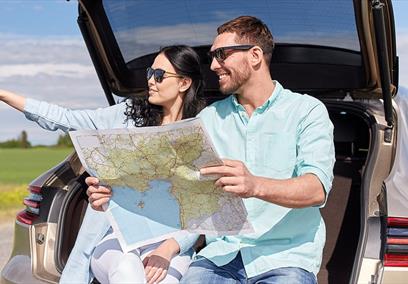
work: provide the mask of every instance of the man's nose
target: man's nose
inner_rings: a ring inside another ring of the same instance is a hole
[[[221,66],[217,59],[214,56],[211,61],[210,69],[213,71],[215,71],[217,69],[221,68]]]

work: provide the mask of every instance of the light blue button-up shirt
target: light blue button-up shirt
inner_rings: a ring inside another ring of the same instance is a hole
[[[275,88],[270,98],[249,117],[242,105],[239,104],[235,96],[230,96],[207,107],[199,114],[221,157],[243,161],[253,175],[278,179],[286,179],[311,173],[317,176],[323,185],[327,195],[331,188],[334,160],[333,127],[325,107],[320,101],[310,96],[298,94],[284,88],[275,80]],[[252,277],[278,267],[300,267],[315,274],[319,271],[325,239],[325,226],[318,207],[309,207],[301,209],[293,209],[280,206],[255,198],[243,199],[248,212],[248,217],[256,232],[247,235],[216,237],[207,237],[207,246],[200,251],[199,255],[207,258],[219,266],[228,264],[240,250],[248,277]]]

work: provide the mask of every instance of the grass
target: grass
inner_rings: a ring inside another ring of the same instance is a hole
[[[69,154],[73,152],[73,148],[34,148],[30,149],[0,149],[0,186],[3,184],[26,184],[44,172],[60,162]]]
[[[0,222],[13,218],[18,211],[24,208],[23,201],[24,197],[28,195],[27,186],[29,182],[60,162],[69,154],[73,152],[73,148],[33,148],[31,149],[0,149]]]
[[[24,197],[28,196],[27,186],[23,184],[24,185],[0,185],[0,223],[14,217],[16,213],[24,208],[23,201]]]

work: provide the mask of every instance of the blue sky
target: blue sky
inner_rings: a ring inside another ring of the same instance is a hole
[[[76,23],[77,13],[77,1],[53,0],[0,0],[0,88],[11,90],[29,97],[48,101],[72,108],[94,108],[108,105],[103,93]],[[34,144],[54,144],[60,132],[53,133],[41,129],[33,123],[26,120],[22,114],[0,102],[0,141],[16,138],[22,130],[26,130],[30,141]],[[400,85],[408,87],[408,0],[393,0],[397,37],[397,46],[400,59]]]

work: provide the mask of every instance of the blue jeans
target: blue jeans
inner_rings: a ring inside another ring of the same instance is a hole
[[[317,282],[314,274],[303,269],[295,267],[287,267],[274,269],[256,276],[247,279],[247,277],[241,257],[240,252],[230,263],[220,267],[205,258],[200,258],[193,262],[186,273],[181,279],[180,284],[194,284],[199,283],[205,284],[209,283],[226,284],[316,284]]]

